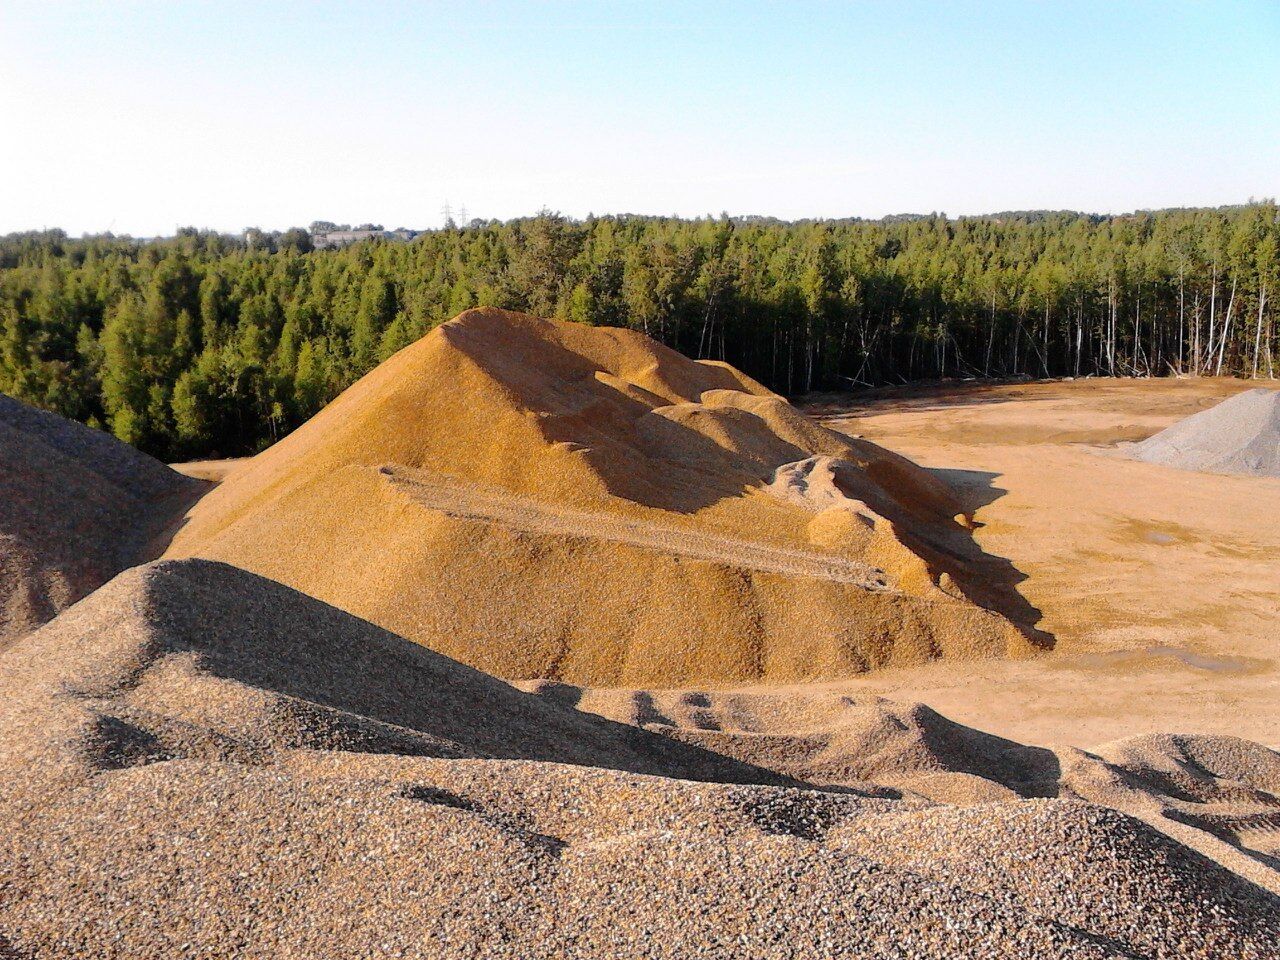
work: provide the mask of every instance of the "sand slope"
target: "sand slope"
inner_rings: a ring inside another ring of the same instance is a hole
[[[511,678],[545,677],[592,684],[672,684],[840,676],[894,663],[1029,651],[1033,644],[998,611],[1017,617],[1016,600],[973,541],[959,506],[941,483],[900,456],[817,426],[757,384],[725,365],[693,362],[632,331],[591,328],[493,310],[475,310],[446,323],[360,380],[303,428],[233,473],[194,510],[168,555],[216,558],[281,581],[485,671]]]
[[[185,560],[131,570],[0,655],[0,883],[0,949],[20,958],[101,957],[689,957],[1272,957],[1280,926],[1274,897],[1129,816],[1072,800],[1020,800],[954,808],[872,787],[837,793],[763,785],[695,782],[615,768],[753,780],[773,776],[654,734],[575,713],[553,698],[526,695],[272,582],[222,565]]]
[[[50,618],[130,564],[143,559],[149,541],[184,508],[200,486],[108,435],[0,395],[0,645]]]
[[[1195,414],[1132,446],[1129,453],[1137,459],[1180,469],[1259,476],[1280,477],[1280,391],[1258,388],[1237,394],[1207,410]]]

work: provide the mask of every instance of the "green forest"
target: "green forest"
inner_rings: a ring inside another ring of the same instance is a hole
[[[308,229],[231,236],[193,229],[150,242],[106,235],[73,239],[58,230],[0,237],[0,392],[104,429],[147,452],[168,459],[242,455],[261,449],[296,427],[373,366],[465,308],[493,305],[587,323],[635,328],[694,357],[725,359],[785,395],[934,378],[1210,375],[1275,376],[1279,349],[1275,303],[1280,282],[1280,209],[1270,201],[1220,209],[1182,209],[1113,216],[1029,211],[952,220],[942,215],[789,223],[762,218],[593,217],[579,222],[549,212],[505,223],[476,221],[425,233],[409,241],[367,240],[341,249],[314,250]]]

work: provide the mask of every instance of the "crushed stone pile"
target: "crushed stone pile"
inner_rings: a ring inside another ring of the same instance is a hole
[[[1257,388],[1242,392],[1208,409],[1184,419],[1130,448],[1131,455],[1140,460],[1186,470],[1280,478],[1280,390]]]
[[[563,685],[551,697],[523,693],[274,582],[220,564],[183,560],[137,567],[0,653],[0,954],[16,958],[99,958],[397,956],[410,958],[791,957],[1272,958],[1280,931],[1276,897],[1129,815],[1072,799],[1019,799],[955,807],[881,788],[821,790],[762,782],[777,775],[637,727],[623,728],[565,706]],[[973,755],[993,753],[999,745],[974,740]],[[1257,760],[1241,753],[1234,761],[1251,773]],[[922,730],[945,721],[920,716]]]
[[[1127,812],[1275,894],[1280,894],[1280,752],[1236,737],[1168,734],[1135,736],[1085,749],[1025,745],[955,723],[924,704],[897,702],[874,696],[854,697],[817,688],[776,690],[665,690],[583,689],[541,680],[520,685],[539,695],[763,768],[805,783],[965,806],[1029,798],[1073,798]]]
[[[512,679],[546,678],[592,685],[670,685],[825,678],[924,660],[1028,653],[1035,643],[1002,613],[1002,596],[954,498],[933,475],[883,448],[821,428],[763,387],[724,364],[692,361],[633,331],[588,327],[485,308],[466,312],[381,364],[295,433],[233,473],[194,509],[166,555],[218,559],[278,580],[486,672]],[[832,476],[824,495],[808,495],[801,478],[818,467]]]
[[[152,539],[186,506],[200,485],[108,435],[0,394],[0,646],[42,623],[145,555]]]

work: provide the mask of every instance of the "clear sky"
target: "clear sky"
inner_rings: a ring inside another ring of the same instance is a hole
[[[955,214],[1049,207],[1118,212],[1147,207],[1224,204],[1280,194],[1280,3],[1275,0],[1195,2],[1015,2],[709,3],[257,2],[0,0],[0,232],[43,227],[153,235],[187,224],[233,231],[252,225],[277,230],[319,219],[421,227],[438,225],[445,200],[474,216],[507,218],[547,207],[567,213],[767,214],[787,218],[940,211]]]

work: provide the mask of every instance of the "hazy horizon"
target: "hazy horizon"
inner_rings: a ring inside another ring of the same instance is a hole
[[[537,218],[545,213],[563,217],[572,222],[585,222],[591,219],[626,218],[672,219],[692,222],[718,219],[726,215],[733,221],[758,220],[783,224],[860,222],[875,223],[894,220],[923,219],[940,216],[953,221],[1036,214],[1107,218],[1119,218],[1181,210],[1232,210],[1260,203],[1276,203],[1276,197],[1252,197],[1237,203],[1197,206],[1191,205],[1161,208],[1141,208],[1106,212],[1057,208],[996,210],[973,213],[953,213],[946,211],[902,211],[875,217],[857,215],[821,216],[788,219],[757,212],[738,213],[728,212],[685,215],[681,214],[593,211],[580,217],[552,210],[539,210],[500,219],[470,217],[466,223],[459,221],[454,210],[455,229],[466,227],[475,219],[502,224]],[[193,223],[178,223],[166,233],[138,234],[116,231],[86,231],[76,234],[56,224],[10,231],[6,235],[62,230],[69,237],[78,239],[105,236],[142,240],[174,238],[179,231],[195,229],[201,232],[236,237],[256,228],[267,234],[281,234],[293,229],[309,229],[313,223],[333,223],[339,229],[356,229],[371,222],[387,232],[405,228],[420,234],[445,229],[441,223],[421,224],[361,220],[354,223],[334,221],[321,217],[302,222],[276,226],[249,224],[242,228],[226,230]]]
[[[976,9],[940,2],[774,5],[710,4],[691,11],[637,5],[400,3],[380,7],[377,17],[339,3],[16,3],[6,3],[0,35],[0,114],[12,145],[0,158],[0,233],[56,227],[68,232],[166,236],[186,224],[233,234],[250,227],[279,231],[318,219],[425,229],[440,226],[446,201],[456,217],[508,220],[548,207],[573,217],[610,214],[767,216],[784,220],[866,218],[945,211],[950,217],[1045,209],[1107,214],[1175,207],[1215,207],[1280,194],[1280,8],[1268,3],[988,4]]]

